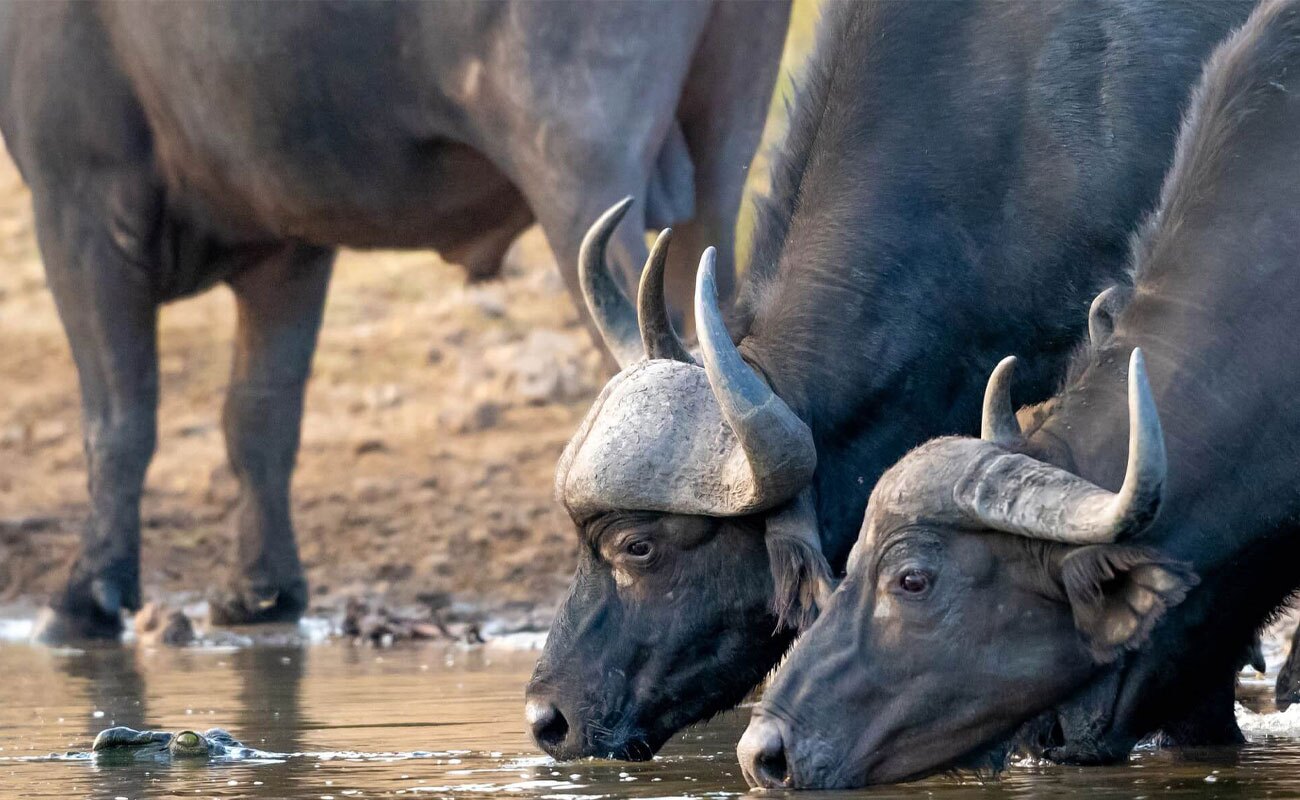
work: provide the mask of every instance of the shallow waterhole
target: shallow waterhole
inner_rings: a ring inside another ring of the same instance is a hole
[[[197,797],[241,798],[462,797],[497,795],[565,800],[592,797],[729,797],[746,791],[732,753],[748,714],[737,711],[682,734],[653,761],[637,764],[597,761],[557,764],[534,749],[522,724],[522,689],[537,653],[491,647],[432,646],[373,650],[334,640],[300,647],[151,649],[126,646],[59,651],[0,640],[0,798],[130,798]],[[862,793],[838,793],[834,796],[981,798],[1046,796],[1063,791],[1094,798],[1300,796],[1300,733],[1300,708],[1295,715],[1240,713],[1258,740],[1242,749],[1185,759],[1169,753],[1142,752],[1121,767],[1082,769],[1018,764],[994,780],[945,778]],[[252,748],[291,755],[264,760],[167,764],[148,762],[109,765],[66,753],[87,751],[96,732],[113,724],[173,730],[224,727]]]

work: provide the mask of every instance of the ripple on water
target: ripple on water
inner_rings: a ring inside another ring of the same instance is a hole
[[[0,797],[50,798],[76,796],[145,798],[183,796],[234,798],[450,797],[503,796],[565,800],[600,798],[730,798],[746,791],[732,755],[747,713],[731,713],[679,737],[655,761],[633,764],[593,761],[559,764],[536,752],[522,724],[522,691],[535,654],[497,647],[469,650],[436,645],[380,651],[327,641],[307,646],[166,650],[123,646],[57,651],[9,643],[0,650]],[[1254,796],[1300,796],[1300,706],[1283,715],[1237,711],[1253,742],[1241,750],[1183,756],[1142,750],[1126,765],[1096,769],[1073,769],[1030,763],[1015,766],[998,779],[944,778],[871,792],[871,798],[1000,798],[1078,794],[1090,798]],[[117,724],[164,729],[224,727],[247,745],[277,757],[194,763],[101,764],[84,754],[98,729]]]

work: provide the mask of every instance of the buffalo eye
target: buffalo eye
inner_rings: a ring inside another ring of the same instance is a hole
[[[625,551],[628,556],[639,561],[644,561],[650,558],[654,549],[652,544],[649,540],[643,539],[634,539],[626,545]]]
[[[906,594],[918,595],[925,592],[929,588],[931,581],[929,574],[919,569],[912,569],[903,573],[898,580],[898,586]]]

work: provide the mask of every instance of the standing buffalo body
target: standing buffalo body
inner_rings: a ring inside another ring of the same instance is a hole
[[[986,396],[981,439],[946,437],[919,447],[887,472],[876,487],[845,579],[822,615],[793,650],[757,710],[739,749],[749,782],[764,786],[841,787],[914,778],[960,762],[1007,737],[1024,721],[1086,687],[1081,703],[1099,751],[1125,755],[1137,738],[1184,716],[1200,697],[1216,704],[1233,737],[1231,680],[1255,629],[1298,582],[1300,421],[1293,401],[1300,389],[1300,342],[1287,331],[1300,312],[1300,91],[1300,2],[1266,4],[1215,54],[1195,95],[1157,210],[1134,241],[1135,286],[1100,295],[1090,321],[1092,341],[1061,394],[1017,419],[1007,393],[1012,359],[995,369]]]
[[[754,256],[729,327],[713,303],[708,262],[700,272],[695,311],[702,366],[675,340],[658,299],[654,263],[645,271],[637,311],[610,288],[601,251],[618,219],[618,208],[592,228],[581,267],[589,304],[615,352],[639,351],[601,393],[559,464],[556,491],[576,522],[580,543],[578,571],[529,687],[526,714],[538,744],[554,756],[648,757],[680,728],[735,704],[775,665],[801,625],[813,617],[828,567],[842,569],[876,478],[886,467],[928,436],[970,429],[988,369],[1008,350],[1026,357],[1019,388],[1027,398],[1052,392],[1082,329],[1082,310],[1099,287],[1122,275],[1128,234],[1154,204],[1161,177],[1171,160],[1180,111],[1205,55],[1248,14],[1250,5],[1121,1],[1093,3],[949,3],[940,14],[924,3],[850,3],[829,7],[784,146],[775,156],[773,196],[762,206]]]
[[[620,195],[644,196],[615,247],[622,282],[633,284],[646,254],[643,230],[677,222],[695,247],[720,240],[727,272],[741,188],[765,118],[789,11],[788,3],[724,4],[465,2],[423,3],[5,3],[0,15],[0,128],[33,195],[40,249],[81,380],[91,508],[79,555],[65,589],[55,599],[47,636],[114,636],[120,631],[120,610],[139,608],[139,504],[145,471],[154,449],[158,392],[156,317],[159,304],[227,281],[239,305],[236,353],[223,419],[230,462],[241,486],[235,520],[239,553],[227,596],[212,607],[217,621],[244,622],[297,618],[307,595],[290,521],[289,485],[297,448],[304,390],[336,246],[431,247],[480,276],[494,274],[511,240],[536,218],[576,294],[577,249],[587,221]],[[685,260],[668,274],[689,292],[694,265]]]

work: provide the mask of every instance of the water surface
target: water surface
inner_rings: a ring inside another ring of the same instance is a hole
[[[596,761],[558,764],[536,752],[521,724],[522,689],[536,653],[438,646],[377,650],[330,642],[302,647],[160,650],[123,646],[81,650],[53,650],[0,642],[0,798],[132,798],[189,797],[248,798],[454,797],[499,796],[572,800],[589,797],[730,797],[746,791],[732,754],[747,714],[738,711],[681,735],[654,761],[638,764]],[[1300,740],[1291,738],[1300,727],[1298,716],[1241,714],[1259,740],[1241,750],[1200,754],[1193,760],[1167,753],[1143,752],[1121,767],[1082,769],[1019,764],[994,780],[938,778],[916,784],[835,797],[984,798],[1048,796],[1066,791],[1091,798],[1190,797],[1300,797]],[[96,731],[115,724],[166,729],[224,727],[248,745],[286,757],[210,764],[145,762],[109,765],[66,753],[87,751]],[[1265,729],[1284,735],[1265,738]]]

